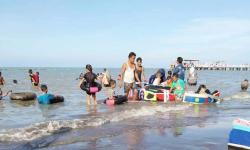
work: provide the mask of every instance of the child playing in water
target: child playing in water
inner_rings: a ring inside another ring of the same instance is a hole
[[[9,95],[12,91],[11,90],[4,94],[1,89],[0,87],[0,100],[1,100],[5,97]]]
[[[242,91],[247,91],[248,87],[249,87],[249,83],[247,79],[246,79],[241,83],[241,87]]]
[[[215,91],[211,93],[209,89],[207,89],[206,85],[202,84],[202,86],[201,84],[195,93],[198,94],[207,94],[215,96],[218,96],[218,92],[219,94],[218,90],[215,90]]]
[[[89,63],[87,66],[86,64],[86,74],[85,72],[84,77],[80,82],[80,87],[82,84],[86,84],[86,89],[88,90],[85,90],[87,95],[86,97],[87,101],[87,105],[91,105],[91,98],[93,99],[94,105],[97,105],[96,97],[96,93],[92,92],[94,93],[90,92],[90,88],[92,87],[96,87],[96,83],[97,84],[95,81],[97,80],[97,76],[94,72],[93,74],[92,67]]]
[[[165,84],[167,87],[171,87],[173,82],[172,79],[172,77],[170,76],[168,76],[166,81]]]
[[[220,96],[220,94],[218,90],[215,90],[215,91],[211,93],[209,89],[207,89],[206,85],[203,84],[199,86],[199,87],[195,93],[198,94],[207,94],[213,96],[215,101],[214,102],[222,101],[222,99],[216,98]]]
[[[182,101],[185,90],[185,82],[181,79],[178,78],[178,74],[176,73],[174,73],[172,77],[172,81],[173,81],[170,91],[170,92],[175,94],[175,100],[178,101]]]
[[[33,75],[32,80],[34,86],[38,86],[40,81],[39,76],[39,72],[37,72]]]
[[[104,103],[110,105],[117,105],[122,104],[126,102],[127,102],[128,98],[127,100],[127,96],[118,95],[117,96],[115,91],[116,85],[116,81],[112,79],[110,81],[110,88],[107,93],[108,97],[105,101],[104,99]]]
[[[112,79],[110,81],[110,89],[108,91],[108,95],[109,99],[112,99],[115,95],[116,94],[115,90],[116,86],[116,81]]]
[[[50,104],[59,102],[63,102],[64,100],[65,99],[61,96],[56,96],[52,94],[48,94],[48,89],[47,85],[43,84],[42,84],[40,88],[43,93],[43,95],[39,96],[38,99],[39,104]]]
[[[43,93],[44,94],[38,97],[38,102],[41,104],[50,104],[50,100],[54,98],[54,95],[50,94],[48,94],[48,89],[47,85],[43,84],[42,84],[40,88]]]

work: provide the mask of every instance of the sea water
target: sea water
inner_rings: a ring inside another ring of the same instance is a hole
[[[231,129],[232,121],[237,118],[242,118],[250,120],[250,97],[249,92],[240,92],[240,82],[245,79],[250,79],[250,72],[212,71],[202,71],[198,72],[199,77],[198,84],[206,84],[211,91],[215,90],[219,90],[224,100],[221,104],[199,105],[168,103],[140,102],[132,102],[118,106],[107,106],[101,103],[106,96],[104,91],[97,94],[98,106],[86,106],[85,93],[79,89],[79,80],[76,80],[83,69],[79,68],[30,68],[35,71],[39,71],[41,83],[48,84],[49,92],[51,93],[65,96],[65,102],[60,104],[48,105],[40,105],[35,101],[24,102],[10,100],[7,96],[0,103],[0,149],[227,149],[227,142],[229,133]],[[0,68],[7,83],[2,89],[4,91],[12,90],[14,92],[34,92],[38,95],[42,94],[39,89],[31,86],[28,74],[28,68]],[[114,79],[116,79],[120,69],[109,69]],[[152,74],[158,70],[145,68],[147,78]],[[187,90],[194,91],[198,87],[187,87]],[[94,73],[101,73],[103,69],[94,69]],[[118,93],[123,94],[123,89],[117,88]],[[17,80],[19,84],[14,84],[12,80]]]

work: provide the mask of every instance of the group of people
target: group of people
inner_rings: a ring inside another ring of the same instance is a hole
[[[154,74],[150,76],[149,80],[146,79],[145,73],[145,69],[142,65],[143,61],[141,57],[136,58],[136,54],[134,52],[130,52],[128,56],[128,61],[122,64],[120,73],[117,78],[118,82],[119,88],[124,88],[124,96],[133,100],[139,100],[138,93],[140,89],[148,85],[153,86],[159,86],[163,88],[166,87],[171,93],[175,95],[175,101],[182,101],[185,91],[185,68],[183,64],[183,58],[178,56],[174,69],[168,71],[166,76],[164,69],[160,69]],[[96,93],[98,92],[104,87],[107,93],[107,97],[111,99],[111,98],[117,96],[115,91],[116,87],[116,80],[112,78],[110,72],[105,68],[103,71],[103,73],[95,74],[91,65],[89,63],[85,68],[85,73],[81,73],[78,79],[80,78],[79,87],[86,92],[86,99],[87,105],[97,104]],[[40,103],[48,104],[53,102],[48,101],[56,96],[48,93],[48,89],[47,85],[43,84],[39,87],[44,94],[37,98]],[[39,76],[39,72],[32,73],[34,72],[30,68],[28,72],[32,86],[39,86],[40,82]],[[206,85],[200,85],[196,93],[199,94],[207,94],[217,96],[219,91],[215,91],[211,93],[209,89],[207,89]],[[191,67],[188,75],[187,82],[196,85],[198,81],[194,82],[189,82],[192,77],[196,77],[195,68]],[[248,80],[242,81],[242,90],[248,89]],[[5,84],[4,79],[0,71],[0,86]],[[3,93],[0,87],[0,99],[12,92]],[[17,80],[13,80],[14,83],[17,84]]]
[[[33,86],[39,86],[40,80],[39,76],[39,72],[35,72],[34,74],[32,69],[28,69],[30,70],[28,71],[31,82]]]
[[[145,71],[142,62],[143,62],[141,57],[136,58],[136,54],[134,52],[130,52],[128,56],[128,61],[123,64],[119,75],[118,76],[118,82],[119,88],[124,88],[124,94],[127,98],[131,98],[133,100],[138,100],[138,93],[139,89],[143,87],[146,83],[150,85],[159,86],[165,86],[170,88],[170,92],[174,93],[176,97],[176,100],[182,100],[185,90],[185,69],[183,63],[182,65],[183,59],[180,57],[177,58],[177,65],[173,71],[168,71],[168,75],[166,78],[164,69],[160,69],[153,75],[147,80],[145,75]],[[91,105],[91,98],[94,104],[97,104],[96,99],[96,94],[100,89],[93,92],[89,89],[101,86],[97,83],[100,82],[105,88],[109,88],[109,97],[115,96],[116,80],[112,79],[110,73],[105,68],[103,73],[96,75],[93,71],[92,67],[90,64],[86,65],[85,74],[81,75],[79,86],[85,91],[87,95],[86,99],[88,105]],[[133,95],[132,97],[129,95]]]

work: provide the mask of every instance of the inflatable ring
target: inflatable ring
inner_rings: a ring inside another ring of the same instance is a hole
[[[54,97],[54,98],[50,100],[50,104],[59,103],[60,102],[64,102],[64,97],[62,96],[57,95],[55,96]]]
[[[90,90],[90,88],[86,82],[83,82],[80,86],[81,89],[86,92],[91,93],[92,93]],[[102,85],[96,82],[95,81],[95,86],[94,87],[98,88],[97,92],[100,92],[102,89]],[[95,91],[94,93],[96,93]]]
[[[108,99],[104,100],[104,104],[111,105],[120,105],[128,101],[127,97],[122,95],[118,95],[113,97],[115,98],[113,99]]]
[[[18,93],[13,93],[10,95],[10,99],[13,100],[19,100],[23,101],[34,100],[38,97],[37,96],[35,93],[29,92],[22,92]]]

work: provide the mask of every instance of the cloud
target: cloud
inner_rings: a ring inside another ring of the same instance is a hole
[[[250,52],[250,19],[224,18],[206,18],[204,19],[194,19],[185,25],[179,28],[174,32],[166,37],[162,39],[162,43],[165,43],[168,49],[172,49],[176,53],[182,52],[184,56],[197,58],[209,61],[215,61],[215,59],[222,59],[232,63],[248,63],[246,58],[248,58],[243,54]]]

